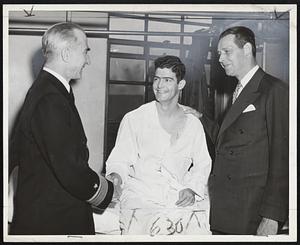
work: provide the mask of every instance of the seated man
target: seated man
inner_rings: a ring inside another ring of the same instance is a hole
[[[199,120],[191,114],[185,114],[183,109],[178,103],[179,92],[184,88],[186,82],[183,80],[185,73],[185,67],[178,57],[172,56],[159,57],[155,62],[155,74],[153,82],[153,91],[157,100],[146,104],[126,114],[121,122],[115,146],[106,162],[107,176],[115,185],[115,197],[120,198],[120,221],[122,234],[145,234],[149,235],[166,234],[210,234],[208,218],[209,206],[207,191],[207,182],[211,167],[211,161],[207,148],[203,127]]]

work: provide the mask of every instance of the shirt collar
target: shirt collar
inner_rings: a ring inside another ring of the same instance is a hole
[[[54,76],[64,85],[68,92],[70,92],[70,86],[67,80],[62,76],[56,72],[47,67],[43,67],[43,71],[44,70],[48,72]]]
[[[260,66],[256,65],[241,79],[240,83],[241,83],[244,88],[250,80],[259,68],[259,67]]]

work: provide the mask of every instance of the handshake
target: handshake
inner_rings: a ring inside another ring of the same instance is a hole
[[[108,178],[106,179],[112,182],[114,186],[114,191],[113,195],[112,202],[115,202],[119,200],[122,193],[122,187],[121,189],[122,180],[121,176],[119,174],[115,173],[113,173],[109,174],[106,178]]]

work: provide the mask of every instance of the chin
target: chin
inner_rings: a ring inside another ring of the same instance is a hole
[[[165,102],[169,100],[167,99],[161,98],[157,98],[155,99],[159,102]]]
[[[155,97],[156,101],[161,102],[162,101],[161,98],[157,97]]]
[[[225,71],[226,75],[229,76],[234,76],[233,72],[229,72]]]
[[[162,99],[156,96],[155,97],[156,101],[160,102],[161,100]]]
[[[164,97],[160,95],[155,95],[156,99],[159,101],[164,100]]]

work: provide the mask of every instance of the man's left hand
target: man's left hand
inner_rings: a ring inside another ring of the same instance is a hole
[[[175,204],[180,207],[184,207],[193,205],[195,201],[195,193],[189,188],[188,188],[181,190],[179,193],[179,198],[177,202]]]
[[[263,218],[257,230],[257,235],[262,236],[275,235],[277,234],[278,226],[278,222],[274,220],[266,218]]]
[[[199,120],[202,116],[202,113],[201,113],[194,109],[188,106],[182,105],[181,106],[185,114],[191,114],[198,118]]]

